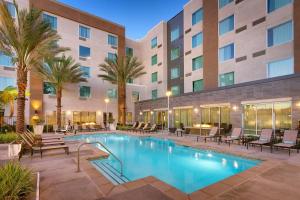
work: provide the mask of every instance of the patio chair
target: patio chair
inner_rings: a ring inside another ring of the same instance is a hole
[[[89,125],[90,132],[91,131],[97,131],[97,127],[96,129],[94,125]]]
[[[146,125],[144,124],[146,123],[140,122],[138,126],[135,128],[131,130],[134,132],[139,130]]]
[[[139,124],[139,122],[133,122],[135,123],[131,126],[133,127],[128,128],[127,131],[129,131],[135,129]]]
[[[157,124],[154,124],[151,126],[152,127],[147,130],[142,131],[145,133],[157,132]]]
[[[45,140],[41,138],[41,140],[37,139],[29,132],[25,132],[23,133],[32,144],[50,145],[53,145],[64,144],[64,141],[59,139],[47,140],[47,139]]]
[[[89,131],[89,130],[85,124],[82,124],[81,126],[81,130],[84,131]]]
[[[143,127],[137,130],[137,132],[141,132],[141,133],[146,130],[149,130],[150,128],[150,123],[146,123]]]
[[[240,128],[234,128],[231,135],[229,136],[226,137],[228,138],[225,138],[224,142],[229,144],[229,148],[230,146],[230,144],[237,140],[240,144],[241,135],[242,133],[242,129]]]
[[[46,141],[47,140],[62,140],[63,138],[63,136],[59,135],[41,135],[41,139]],[[32,136],[34,139],[35,135],[35,134],[29,130],[28,131],[28,128],[26,132]]]
[[[291,148],[293,148],[297,146],[297,142],[298,130],[285,130],[283,138],[283,141],[280,143],[274,144],[273,146],[277,149],[279,148],[288,149],[289,155],[290,157],[290,152]],[[297,147],[297,153],[299,153],[299,149]]]
[[[33,155],[35,151],[41,152],[40,153],[41,159],[42,157],[43,151],[49,150],[64,149],[67,155],[68,153],[69,155],[69,148],[68,146],[64,144],[62,145],[54,145],[34,146],[34,144],[29,141],[26,137],[25,135],[21,134],[20,135],[20,136],[25,144],[28,146],[31,152],[31,156]]]
[[[199,137],[200,138],[204,139],[205,144],[206,142],[206,140],[209,139],[213,139],[218,137],[217,135],[218,131],[218,127],[212,127],[209,132],[209,135],[205,136],[197,136],[197,142],[199,141]]]
[[[262,129],[259,139],[260,140],[252,141],[247,143],[247,150],[250,143],[253,146],[260,146],[262,152],[262,146],[265,145],[271,144],[272,140],[272,138],[273,130],[271,129]],[[272,153],[272,149],[271,147],[271,151]]]

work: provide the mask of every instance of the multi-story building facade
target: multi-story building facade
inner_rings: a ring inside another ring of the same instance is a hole
[[[145,67],[146,74],[128,84],[127,91],[127,110],[128,122],[135,120],[141,120],[163,124],[167,123],[167,99],[165,95],[168,90],[172,91],[169,114],[171,126],[178,126],[181,122],[186,126],[197,126],[201,124],[230,125],[242,127],[248,132],[257,133],[263,128],[271,128],[276,129],[297,127],[300,119],[300,99],[299,95],[300,73],[300,2],[295,0],[191,0],[184,6],[182,11],[166,22],[162,21],[148,32],[144,38],[137,41],[125,38],[125,27],[107,21],[54,1],[21,0],[16,1],[26,7],[32,6],[43,10],[45,18],[51,22],[62,38],[60,45],[72,48],[67,54],[72,56],[81,64],[89,82],[83,84],[71,85],[64,91],[63,100],[64,119],[69,119],[75,122],[83,122],[94,121],[98,123],[102,122],[105,109],[104,98],[108,96],[111,100],[108,106],[113,115],[117,115],[116,87],[98,78],[99,71],[97,65],[103,62],[105,57],[109,57],[116,53],[120,55],[135,55]],[[28,117],[32,115],[37,108],[33,107],[35,100],[41,103],[38,109],[40,114],[53,121],[55,114],[55,100],[52,94],[50,89],[31,73],[29,87],[31,95],[28,105]],[[11,84],[15,75],[14,68],[7,66],[7,58],[1,54],[0,65],[5,65],[0,70],[0,78],[6,83],[0,86]]]

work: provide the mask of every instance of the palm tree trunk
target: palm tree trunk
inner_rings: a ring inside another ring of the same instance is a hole
[[[17,102],[17,114],[16,131],[18,134],[22,134],[24,132],[25,128],[25,102],[26,98],[25,96],[27,84],[27,70],[21,70],[24,69],[22,66],[19,66],[17,72],[17,85],[18,89]]]
[[[14,111],[14,100],[10,100],[9,104],[10,102],[10,117],[9,115],[10,118],[13,117]]]
[[[57,114],[56,119],[57,117],[57,123],[58,129],[61,129],[61,106],[62,108],[61,104],[62,94],[62,90],[61,88],[57,88],[57,94],[56,92],[57,100]]]
[[[126,83],[119,83],[118,86],[118,112],[119,120],[117,121],[123,125],[125,125],[126,121]]]

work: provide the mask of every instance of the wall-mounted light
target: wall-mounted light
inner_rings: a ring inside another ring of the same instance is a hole
[[[238,109],[238,108],[235,104],[232,108],[233,111],[237,111]]]
[[[296,106],[300,108],[300,100],[297,104],[296,102]]]
[[[194,112],[197,113],[199,112],[199,109],[198,108],[194,108]]]
[[[97,111],[97,115],[101,115],[102,112],[101,111]]]
[[[172,110],[169,110],[169,113],[172,114]]]
[[[32,99],[31,104],[34,110],[38,110],[41,106],[41,101],[37,100],[33,100]]]
[[[67,115],[71,115],[73,113],[69,110],[67,111],[66,112]]]
[[[140,110],[139,115],[143,115],[143,114]]]
[[[152,116],[154,112],[152,111],[150,113]]]

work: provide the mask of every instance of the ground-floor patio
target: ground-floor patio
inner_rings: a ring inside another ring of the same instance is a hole
[[[61,151],[50,151],[45,153],[42,159],[37,154],[32,157],[26,155],[21,159],[21,163],[27,166],[36,172],[40,172],[40,199],[107,199],[177,199],[262,199],[299,199],[300,193],[299,189],[300,185],[300,155],[293,151],[289,158],[287,151],[276,151],[271,154],[268,147],[261,152],[259,148],[251,148],[247,150],[245,146],[220,144],[213,142],[196,142],[195,138],[191,137],[178,137],[164,133],[159,133],[154,137],[170,138],[180,144],[203,149],[207,149],[265,160],[262,164],[207,187],[188,195],[165,183],[153,177],[147,177],[134,181],[119,185],[114,185],[90,164],[89,159],[97,158],[108,155],[91,146],[83,146],[81,153],[81,171],[77,173],[77,152],[78,142],[66,142],[70,147],[70,155],[66,155]],[[1,145],[0,150],[0,159],[4,162],[7,158],[7,145]]]

